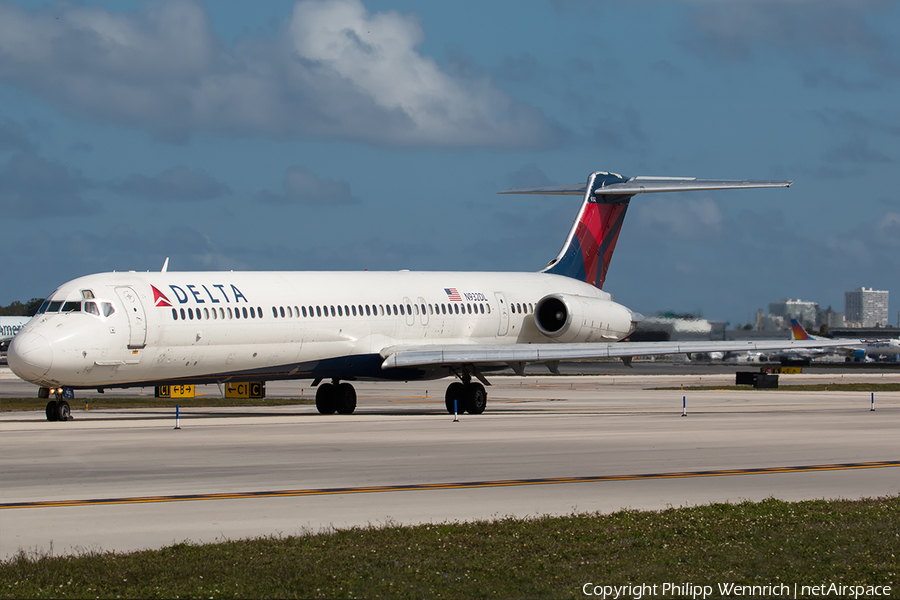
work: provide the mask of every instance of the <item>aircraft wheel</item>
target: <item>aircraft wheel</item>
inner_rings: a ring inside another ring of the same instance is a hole
[[[459,382],[454,382],[449,385],[445,394],[445,405],[448,413],[455,414],[458,410],[458,413],[465,413],[466,409],[464,398],[464,392],[465,386]]]
[[[348,383],[341,383],[336,387],[335,404],[336,410],[338,414],[352,414],[355,410],[357,403],[357,397],[354,387]]]
[[[71,414],[71,410],[69,405],[66,401],[62,400],[57,402],[57,413],[59,421],[69,421]]]
[[[320,414],[334,414],[336,410],[336,399],[335,386],[330,383],[323,383],[318,386],[316,394],[316,408]]]
[[[480,383],[475,383],[474,382],[466,386],[465,394],[467,411],[471,414],[482,414],[486,408],[487,396],[485,389]]]
[[[47,403],[46,410],[46,416],[47,420],[53,422],[58,420],[58,405],[56,401],[52,400]]]

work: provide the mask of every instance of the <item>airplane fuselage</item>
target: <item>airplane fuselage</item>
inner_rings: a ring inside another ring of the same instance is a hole
[[[591,322],[573,342],[614,342],[626,337],[633,327],[631,310],[613,302],[609,294],[587,283],[567,277],[543,273],[399,272],[213,272],[108,273],[85,276],[62,285],[17,337],[17,375],[45,387],[100,388],[181,382],[194,383],[287,379],[415,379],[443,377],[452,373],[444,366],[382,370],[382,349],[396,345],[538,343],[553,341],[535,325],[534,310],[539,300],[553,293],[592,299]]]

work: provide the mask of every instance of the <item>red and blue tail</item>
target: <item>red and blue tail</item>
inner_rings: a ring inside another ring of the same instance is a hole
[[[584,281],[602,289],[611,260],[632,194],[597,195],[596,190],[610,184],[622,183],[628,180],[618,175],[604,172],[596,172],[589,175],[584,195],[584,202],[560,254],[542,272],[567,276]]]

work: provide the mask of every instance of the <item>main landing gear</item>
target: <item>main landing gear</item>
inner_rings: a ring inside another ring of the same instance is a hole
[[[462,376],[462,382],[455,382],[450,384],[447,389],[445,395],[445,405],[447,410],[450,414],[463,413],[467,412],[474,415],[483,413],[486,407],[487,399],[487,394],[484,386],[480,383],[471,381],[470,377],[467,374]]]
[[[67,401],[63,399],[63,390],[60,388],[53,391],[55,395],[56,399],[48,402],[45,409],[46,419],[51,422],[60,421],[67,421],[71,419],[71,408]],[[51,390],[48,388],[40,388],[38,398],[49,398]]]
[[[316,394],[316,407],[319,413],[324,414],[352,414],[356,408],[357,402],[357,397],[354,387],[350,384],[345,382],[340,384],[336,379],[329,383],[323,383],[318,386]]]

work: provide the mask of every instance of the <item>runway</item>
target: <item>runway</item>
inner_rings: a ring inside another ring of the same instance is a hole
[[[182,412],[178,431],[171,410],[85,411],[74,401],[74,422],[48,424],[41,413],[0,413],[0,556],[8,557],[21,549],[66,553],[81,549],[128,550],[159,547],[187,540],[201,542],[265,535],[284,535],[369,524],[433,522],[666,507],[722,501],[866,497],[900,493],[900,393],[876,394],[876,411],[871,411],[869,393],[757,391],[652,391],[644,388],[668,385],[733,382],[733,375],[605,375],[601,377],[493,377],[487,413],[479,416],[460,415],[458,423],[444,411],[442,396],[448,381],[401,384],[357,384],[359,406],[354,416],[321,416],[310,406],[246,409],[189,409]],[[900,374],[843,374],[845,380],[897,381]],[[297,396],[297,384],[270,384],[269,395]],[[841,379],[839,374],[817,374],[781,378],[791,380]],[[682,396],[687,396],[687,417],[682,417]],[[4,379],[3,396],[11,393]]]

